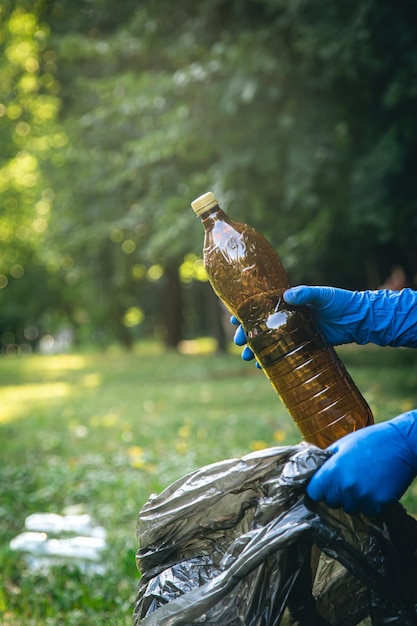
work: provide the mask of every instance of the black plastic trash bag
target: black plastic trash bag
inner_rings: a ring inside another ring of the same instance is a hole
[[[192,626],[202,624],[212,626],[275,626],[288,623],[309,626],[341,625],[353,626],[365,619],[367,624],[410,626],[417,623],[417,523],[399,504],[392,507],[383,519],[371,520],[362,516],[351,516],[311,502],[305,494],[305,486],[313,473],[325,460],[328,453],[304,442],[298,446],[272,448],[204,467],[177,481],[157,496],[152,496],[140,512],[138,530],[139,548],[137,560],[141,575],[134,615],[134,626]]]

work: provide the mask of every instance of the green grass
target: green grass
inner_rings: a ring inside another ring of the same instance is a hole
[[[142,344],[130,355],[116,349],[100,353],[84,353],[50,356],[35,355],[0,358],[0,434],[2,445],[0,460],[1,495],[0,504],[0,569],[3,575],[0,590],[0,622],[6,626],[57,626],[63,624],[74,626],[130,626],[138,576],[135,564],[137,514],[151,493],[160,491],[177,478],[208,463],[244,454],[256,448],[299,442],[299,434],[264,376],[251,364],[243,363],[236,355],[192,354],[167,353],[157,346]],[[26,516],[37,511],[61,513],[74,509],[92,514],[108,531],[107,575],[88,576],[71,567],[55,568],[45,575],[31,573],[22,557],[9,549],[9,541],[22,530]],[[373,409],[377,422],[417,406],[417,351],[350,347],[339,351],[350,372]],[[410,512],[417,512],[417,492],[411,488],[404,500]]]

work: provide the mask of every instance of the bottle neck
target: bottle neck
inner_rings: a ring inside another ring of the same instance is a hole
[[[210,208],[199,216],[202,222],[205,229],[210,230],[215,221],[220,219],[222,220],[226,219],[226,215],[220,207],[217,205]]]

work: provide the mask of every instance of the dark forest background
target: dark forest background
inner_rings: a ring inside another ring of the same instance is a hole
[[[0,19],[0,338],[3,352],[36,350],[45,338],[56,342],[66,334],[75,342],[102,345],[117,341],[130,348],[136,340],[153,337],[174,348],[184,339],[208,334],[224,340],[221,313],[201,268],[202,229],[189,204],[199,194],[213,190],[230,216],[261,229],[281,255],[293,283],[329,284],[354,289],[417,286],[417,3],[410,1],[369,0],[338,2],[323,0],[45,0],[1,0]]]

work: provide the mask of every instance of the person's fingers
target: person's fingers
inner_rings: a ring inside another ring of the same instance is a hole
[[[332,298],[334,294],[334,288],[328,287],[312,287],[304,285],[301,285],[291,288],[284,292],[283,297],[287,304],[296,306],[301,305],[309,305],[320,308],[326,306]]]
[[[247,342],[246,334],[245,333],[242,326],[240,324],[234,334],[234,343],[239,346],[244,346]]]
[[[247,346],[244,348],[241,355],[243,360],[248,361],[250,361],[254,359],[254,355],[251,349]]]

